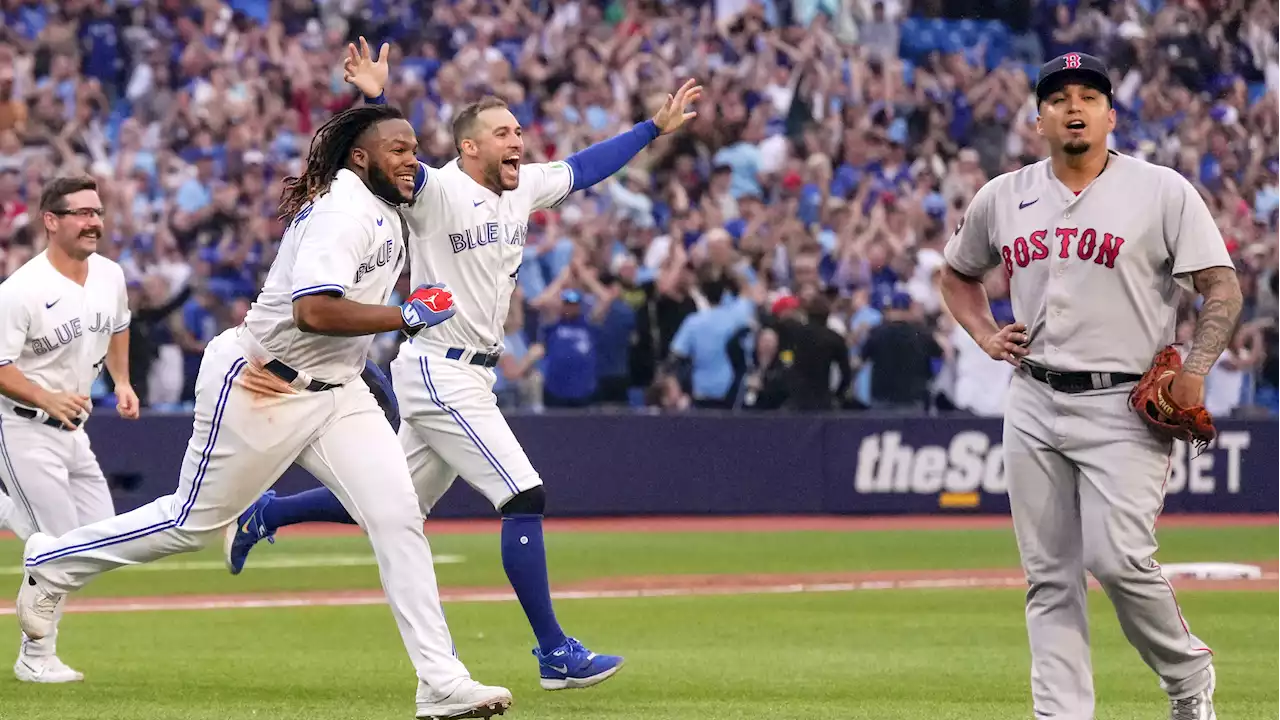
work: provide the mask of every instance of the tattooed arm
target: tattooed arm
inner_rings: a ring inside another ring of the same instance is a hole
[[[1192,277],[1196,291],[1205,298],[1196,323],[1191,349],[1184,363],[1184,372],[1201,376],[1205,376],[1230,342],[1238,322],[1242,307],[1242,294],[1235,269],[1227,267],[1211,267],[1193,273]]]

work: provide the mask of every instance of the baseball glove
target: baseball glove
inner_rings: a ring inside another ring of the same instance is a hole
[[[1169,391],[1170,384],[1182,368],[1182,359],[1175,347],[1167,346],[1154,357],[1152,366],[1143,376],[1130,393],[1129,401],[1132,408],[1158,435],[1187,442],[1194,446],[1198,452],[1203,452],[1216,436],[1212,415],[1201,405],[1184,408],[1175,403]]]

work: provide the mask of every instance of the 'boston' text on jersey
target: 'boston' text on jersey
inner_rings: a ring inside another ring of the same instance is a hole
[[[1060,259],[1069,259],[1074,256],[1082,261],[1091,261],[1114,270],[1117,258],[1125,239],[1110,233],[1101,233],[1092,228],[1057,228],[1054,232],[1057,240],[1052,243],[1058,246],[1057,254]],[[1047,230],[1037,230],[1028,237],[1018,236],[1011,245],[1002,246],[1001,251],[1006,275],[1012,277],[1014,264],[1023,269],[1032,262],[1047,259],[1050,253]]]

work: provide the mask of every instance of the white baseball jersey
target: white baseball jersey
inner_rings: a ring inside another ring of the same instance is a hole
[[[281,245],[262,290],[245,317],[246,327],[268,352],[283,363],[318,380],[340,385],[360,376],[375,336],[337,337],[301,332],[293,320],[293,301],[310,294],[333,293],[362,304],[386,305],[405,260],[405,229],[396,207],[375,196],[355,173],[344,169],[339,171],[328,192],[301,210],[283,235]]]
[[[945,251],[947,262],[958,272],[975,278],[1002,264],[1008,278],[1015,317],[1027,325],[1030,340],[1028,361],[1059,371],[1144,373],[1157,351],[1174,340],[1178,287],[1192,289],[1186,274],[1214,266],[1233,266],[1212,214],[1192,185],[1173,170],[1111,151],[1106,169],[1077,196],[1054,176],[1048,159],[993,179],[978,191]]]
[[[418,338],[458,347],[492,352],[502,350],[503,326],[524,253],[529,215],[534,211],[558,206],[572,191],[573,174],[566,162],[520,165],[518,188],[498,195],[476,182],[461,169],[457,159],[438,169],[424,168],[426,176],[407,215],[414,240],[411,249],[410,273],[413,287],[443,281],[453,294],[457,313],[449,321],[420,332]]]
[[[28,379],[47,390],[88,395],[105,359],[111,336],[128,328],[131,320],[124,274],[118,263],[97,254],[89,255],[87,277],[83,287],[57,271],[49,261],[45,251],[31,259],[0,285],[0,365],[14,363]]]

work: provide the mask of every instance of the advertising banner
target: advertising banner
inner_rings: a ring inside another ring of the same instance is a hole
[[[512,416],[509,421],[548,489],[548,514],[562,516],[665,514],[785,514],[1008,513],[999,420],[924,417],[890,418],[850,415],[701,415],[663,416],[586,413]],[[1177,447],[1172,464],[1164,512],[1277,512],[1277,425],[1275,421],[1221,421],[1218,440],[1205,453],[1193,459],[1184,444]],[[121,513],[173,491],[190,432],[189,415],[148,415],[133,423],[99,414],[86,426]],[[432,513],[444,517],[492,517],[495,511],[486,500],[459,480]],[[316,479],[294,466],[275,484],[278,492],[289,493],[317,486]]]

